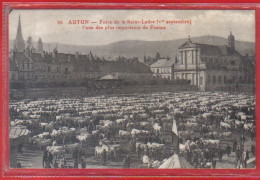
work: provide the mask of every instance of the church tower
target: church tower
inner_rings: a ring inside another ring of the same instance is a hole
[[[14,45],[14,50],[19,51],[17,52],[21,52],[25,50],[25,44],[24,40],[22,36],[22,32],[21,25],[20,14],[19,17],[17,32],[16,37]]]
[[[234,34],[233,36],[231,31],[230,30],[230,35],[228,37],[228,47],[230,47],[233,52],[235,49],[235,41]]]
[[[37,44],[37,52],[43,52],[43,43],[40,37]]]

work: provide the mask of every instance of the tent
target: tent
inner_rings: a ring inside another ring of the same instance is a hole
[[[188,162],[182,157],[177,154],[175,154],[173,155],[160,166],[159,169],[191,169],[193,168],[191,164]]]

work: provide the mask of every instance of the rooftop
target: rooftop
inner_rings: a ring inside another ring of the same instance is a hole
[[[154,67],[170,67],[174,65],[174,60],[170,59],[169,60],[167,59],[160,59],[158,60],[154,63],[151,65],[149,66],[153,68]]]

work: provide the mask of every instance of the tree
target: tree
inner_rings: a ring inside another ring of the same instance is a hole
[[[158,51],[156,54],[156,58],[157,60],[160,59],[160,55]]]

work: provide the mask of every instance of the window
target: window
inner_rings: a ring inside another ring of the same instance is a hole
[[[209,85],[211,80],[210,78],[211,78],[209,74],[208,77],[208,81],[207,81]]]
[[[65,68],[65,74],[68,74],[68,68]]]
[[[159,73],[159,69],[157,69],[157,73]]]
[[[25,66],[23,62],[23,71],[25,68]]]
[[[227,79],[225,75],[224,77],[224,83],[226,84],[227,83]]]
[[[194,64],[194,58],[193,54],[194,54],[192,50],[191,53],[192,64]]]
[[[51,67],[49,65],[48,67],[48,72],[52,71],[51,70]]]
[[[203,77],[200,77],[200,85],[203,85]]]
[[[187,62],[187,51],[184,52],[184,58],[185,56],[184,60],[185,64],[184,62],[185,66]]]
[[[60,71],[58,66],[57,68],[57,72],[59,72]]]
[[[27,65],[27,69],[29,69],[29,62]]]
[[[213,84],[217,83],[216,82],[216,76],[214,74],[213,79]]]
[[[37,81],[38,78],[36,74],[35,78]]]
[[[218,83],[221,84],[222,80],[221,76],[218,76]]]
[[[235,61],[231,61],[231,65],[235,65],[237,63]]]

